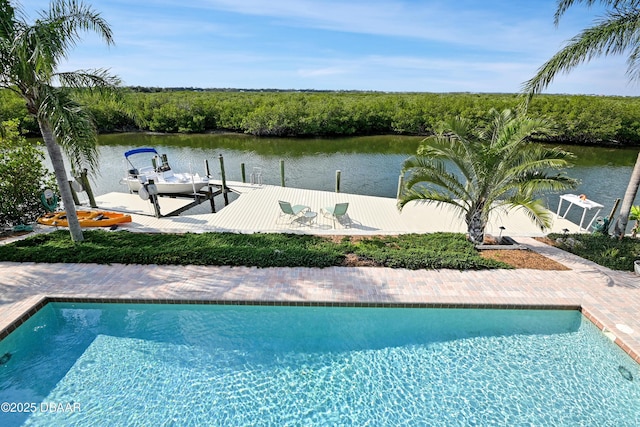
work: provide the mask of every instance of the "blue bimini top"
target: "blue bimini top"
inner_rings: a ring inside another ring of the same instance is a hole
[[[125,152],[124,154],[126,158],[127,158],[132,155],[142,153],[155,153],[157,156],[158,152],[153,148],[135,148],[137,149],[130,150]]]

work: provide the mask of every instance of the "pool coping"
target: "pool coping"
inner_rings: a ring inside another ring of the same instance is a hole
[[[311,307],[379,308],[408,308],[431,309],[482,309],[505,310],[557,310],[578,311],[608,337],[637,363],[640,364],[640,355],[619,336],[613,332],[588,309],[581,305],[575,304],[498,304],[454,303],[417,303],[385,302],[350,302],[328,301],[283,301],[207,299],[126,298],[103,298],[56,296],[43,296],[30,307],[0,331],[0,342],[4,339],[40,310],[50,303],[96,303],[107,304],[194,305],[277,306]]]

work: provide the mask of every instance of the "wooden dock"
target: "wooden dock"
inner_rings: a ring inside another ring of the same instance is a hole
[[[111,193],[97,198],[99,208],[132,212],[133,222],[125,227],[133,231],[164,232],[196,232],[223,231],[244,233],[273,232],[316,234],[366,234],[370,235],[381,234],[428,233],[443,231],[466,233],[466,226],[462,217],[448,207],[439,208],[432,204],[412,203],[399,212],[395,199],[324,191],[309,190],[267,185],[255,185],[226,181],[230,190],[241,195],[237,199],[216,213],[153,218],[153,208],[149,202],[141,200],[138,196],[121,193]],[[517,210],[508,213],[495,211],[490,218],[487,233],[498,236],[501,226],[505,228],[503,235],[514,236],[542,236],[550,232],[562,233],[565,228],[572,233],[579,233],[578,225],[562,218],[558,218],[551,212],[554,221],[551,230],[542,231],[533,224],[524,213]],[[280,217],[279,200],[305,205],[318,214],[315,220],[310,224],[291,223]],[[324,216],[320,212],[321,208],[349,202],[348,214],[353,222],[349,228],[337,223],[335,229],[332,219]],[[177,211],[185,200],[161,198],[163,216],[171,210]],[[136,207],[127,205],[135,200]]]

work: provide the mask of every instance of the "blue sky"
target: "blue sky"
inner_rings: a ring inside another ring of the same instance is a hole
[[[436,92],[518,92],[522,84],[569,39],[602,15],[602,11],[577,5],[567,12],[557,28],[552,24],[556,1],[472,0],[353,0],[349,1],[313,0],[94,0],[88,2],[107,20],[114,32],[115,46],[107,47],[88,33],[60,70],[107,68],[129,86],[278,89],[358,90]],[[593,61],[577,68],[568,75],[559,76],[545,92],[558,93],[640,96],[640,84],[627,82],[625,57],[614,56]],[[19,3],[30,18],[37,18],[37,12],[48,7],[47,0],[23,0]]]

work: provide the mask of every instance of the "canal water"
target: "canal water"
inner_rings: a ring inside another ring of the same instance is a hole
[[[336,171],[341,170],[341,192],[395,198],[403,160],[415,153],[422,137],[378,136],[329,139],[263,138],[234,134],[158,135],[138,133],[121,134],[99,135],[100,168],[98,176],[92,182],[95,194],[102,194],[114,191],[126,192],[127,188],[118,182],[128,168],[125,163],[123,153],[132,148],[146,146],[154,147],[161,153],[166,153],[174,170],[205,173],[204,159],[208,160],[213,177],[220,177],[219,155],[223,156],[227,180],[241,181],[241,163],[245,164],[247,182],[255,168],[259,168],[264,184],[281,185],[280,162],[284,160],[285,186],[334,192]],[[623,198],[639,149],[623,149],[571,146],[562,146],[575,154],[574,166],[564,171],[570,176],[578,179],[580,184],[572,193],[585,194],[588,198],[604,205],[601,215],[608,215],[616,198]],[[545,195],[547,206],[552,211],[557,210],[559,194]],[[575,207],[570,213],[570,219],[579,221],[579,210]],[[203,205],[196,209],[207,212],[208,206]],[[640,196],[635,203],[640,204]]]
[[[191,170],[204,174],[204,160],[208,159],[213,177],[220,177],[219,155],[223,156],[227,181],[241,181],[241,163],[245,164],[247,182],[255,167],[260,170],[264,184],[281,185],[280,160],[284,161],[285,186],[317,190],[334,191],[336,171],[341,170],[341,192],[387,197],[395,197],[402,163],[418,146],[421,138],[386,136],[381,136],[339,139],[278,139],[258,138],[242,135],[179,135],[113,134],[100,136],[100,153],[103,175],[96,183],[99,191],[117,191],[119,179],[124,172],[123,153],[130,148],[144,146],[155,147],[160,153],[166,153],[174,170]],[[112,176],[117,171],[117,180]]]

